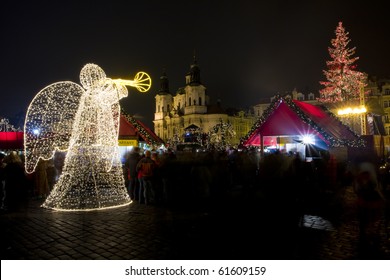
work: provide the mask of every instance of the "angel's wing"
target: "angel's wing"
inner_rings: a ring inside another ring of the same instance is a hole
[[[85,91],[79,84],[67,81],[52,84],[41,90],[34,98],[30,104],[26,116],[24,130],[25,164],[26,173],[32,173],[37,165],[40,158],[46,160],[52,158],[56,149],[64,151],[68,148],[69,141],[75,116],[78,109],[80,98]]]

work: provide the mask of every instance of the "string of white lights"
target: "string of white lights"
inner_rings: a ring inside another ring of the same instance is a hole
[[[52,158],[56,150],[66,150],[67,152],[61,176],[42,206],[46,208],[63,211],[96,210],[127,205],[131,202],[125,186],[122,166],[118,150],[118,140],[120,109],[119,100],[129,94],[124,81],[134,87],[139,87],[137,81],[113,80],[107,78],[103,70],[95,64],[87,64],[81,69],[80,80],[82,87],[72,82],[61,82],[50,85],[38,93],[29,106],[26,118],[25,129],[26,172],[30,173],[34,172],[39,160],[46,160]],[[150,77],[144,72],[141,86],[145,85],[145,74],[148,79],[150,88]]]

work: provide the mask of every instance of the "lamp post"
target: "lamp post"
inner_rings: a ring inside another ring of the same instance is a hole
[[[366,114],[366,110],[360,114],[361,131],[361,135],[366,135],[367,133],[367,127],[366,123],[367,121]],[[365,104],[364,89],[364,84],[362,83],[360,83],[360,92],[359,96],[360,104],[361,108],[365,108]]]

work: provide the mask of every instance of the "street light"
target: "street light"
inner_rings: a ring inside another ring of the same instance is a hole
[[[344,115],[355,114],[359,114],[366,113],[367,111],[366,107],[363,105],[356,107],[349,107],[341,109],[338,110],[338,115]]]
[[[337,112],[340,117],[356,116],[360,116],[361,135],[367,135],[366,118],[367,109],[365,106],[364,85],[362,82],[360,85],[359,104],[359,106],[353,107],[348,107],[340,109]]]

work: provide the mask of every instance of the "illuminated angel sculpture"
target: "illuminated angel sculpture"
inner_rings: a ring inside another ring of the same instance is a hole
[[[127,205],[131,202],[125,186],[123,172],[118,150],[118,140],[120,109],[119,100],[128,95],[127,86],[132,86],[143,92],[147,91],[151,85],[150,77],[145,72],[139,72],[133,80],[115,80],[107,78],[104,71],[98,66],[94,64],[87,64],[82,69],[80,75],[81,86],[69,81],[58,82],[50,85],[40,91],[33,99],[28,109],[25,124],[25,165],[27,173],[32,173],[40,160],[47,160],[53,157],[56,151],[67,151],[61,175],[43,204],[42,207],[58,210],[68,211],[75,210],[90,210]]]

